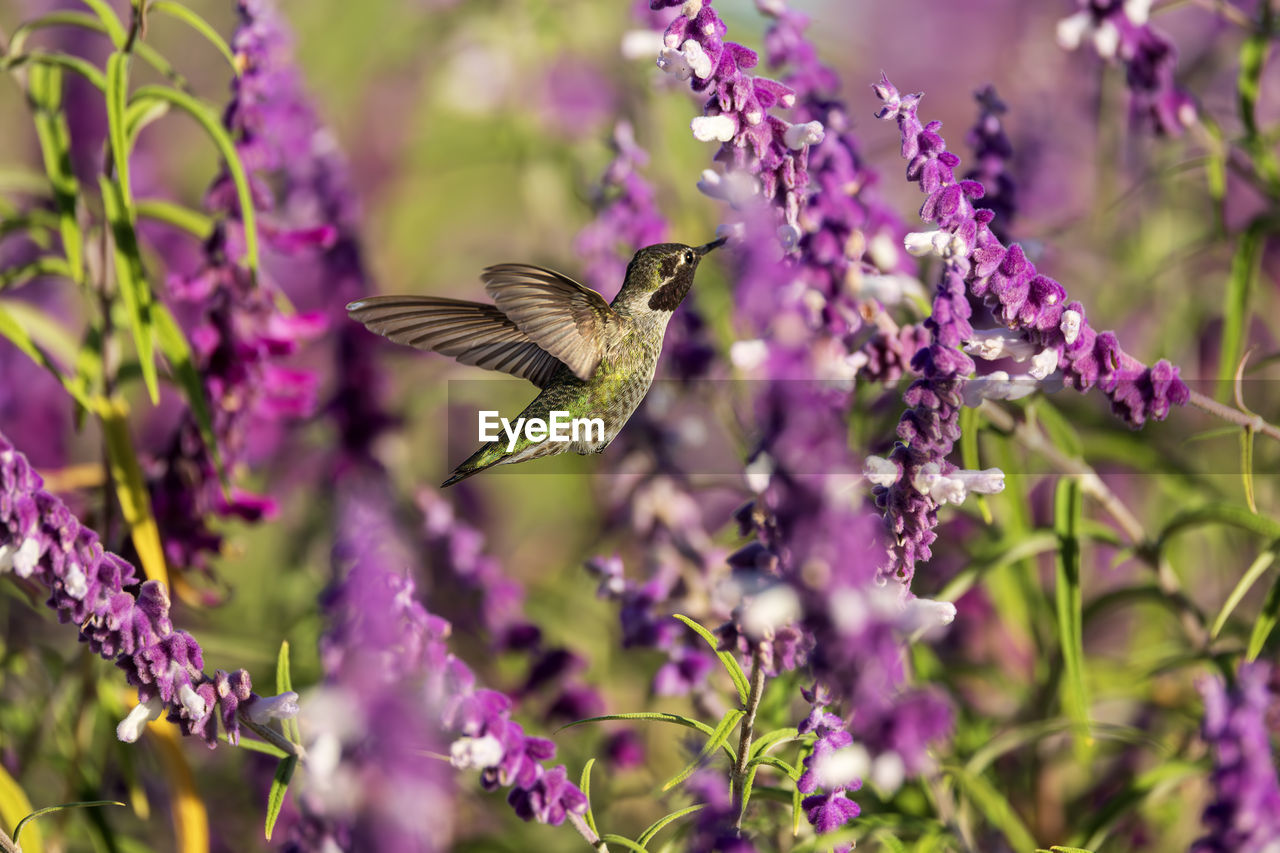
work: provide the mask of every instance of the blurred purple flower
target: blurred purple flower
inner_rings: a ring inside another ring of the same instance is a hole
[[[1123,63],[1131,96],[1130,112],[1135,121],[1149,125],[1158,133],[1176,136],[1196,121],[1197,111],[1193,98],[1177,85],[1175,79],[1177,52],[1172,42],[1147,22],[1152,0],[1076,0],[1079,11],[1057,23],[1057,41],[1065,50],[1074,50],[1087,41],[1104,61]]]
[[[96,534],[82,525],[63,503],[43,489],[43,481],[4,436],[0,434],[0,573],[12,571],[18,578],[36,583],[50,592],[46,604],[56,611],[59,621],[77,624],[81,640],[95,653],[124,669],[127,682],[138,689],[139,705],[116,730],[121,740],[135,741],[146,722],[167,711],[167,719],[177,724],[184,734],[198,734],[211,748],[216,746],[220,722],[231,744],[239,743],[238,710],[253,698],[249,676],[243,669],[230,673],[218,670],[212,679],[204,674],[201,647],[190,634],[174,629],[169,613],[170,601],[164,585],[153,580],[142,583],[136,596],[125,589],[140,583],[132,565],[103,549]]]
[[[1214,764],[1212,776],[1213,799],[1202,815],[1209,833],[1192,846],[1192,853],[1268,853],[1280,846],[1280,784],[1266,719],[1273,697],[1268,687],[1271,667],[1262,663],[1241,664],[1234,687],[1228,688],[1220,678],[1206,678],[1199,684],[1205,706],[1202,735],[1212,749]]]
[[[690,853],[756,853],[757,848],[751,840],[735,826],[738,815],[723,775],[708,769],[696,771],[685,783],[684,788],[702,808],[692,816],[692,829],[687,838],[685,849]]]
[[[1007,112],[1007,106],[997,95],[994,86],[989,84],[974,94],[980,109],[978,119],[966,138],[974,153],[975,166],[963,177],[982,183],[987,192],[974,202],[976,209],[990,209],[996,216],[989,225],[994,234],[1003,241],[1008,239],[1008,229],[1017,210],[1016,186],[1007,168],[1013,154],[1012,144],[1005,132],[1000,116]]]

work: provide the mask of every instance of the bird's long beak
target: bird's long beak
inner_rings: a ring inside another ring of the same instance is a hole
[[[700,258],[713,250],[723,245],[727,242],[728,237],[721,237],[715,240],[695,249]]]

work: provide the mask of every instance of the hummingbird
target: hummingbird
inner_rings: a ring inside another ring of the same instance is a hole
[[[556,271],[528,264],[508,263],[486,267],[480,276],[493,305],[432,296],[387,295],[362,298],[345,306],[352,318],[391,341],[453,357],[459,363],[500,371],[528,380],[541,390],[518,417],[546,421],[553,412],[563,412],[574,418],[599,418],[605,427],[569,441],[533,441],[527,433],[486,443],[455,469],[441,487],[448,487],[495,465],[515,463],[571,451],[581,454],[600,453],[612,442],[646,395],[652,383],[668,322],[689,291],[700,260],[726,241],[723,237],[697,248],[672,242],[643,247],[629,262],[622,287],[610,304],[597,292]]]

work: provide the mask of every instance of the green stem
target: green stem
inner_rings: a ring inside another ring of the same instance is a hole
[[[732,786],[734,808],[737,815],[735,822],[735,829],[740,829],[744,816],[744,789],[747,776],[756,715],[763,693],[765,681],[765,675],[763,663],[763,641],[754,646],[752,656],[752,664],[750,676],[750,690],[744,706],[744,716],[741,723],[737,760],[732,777]]]

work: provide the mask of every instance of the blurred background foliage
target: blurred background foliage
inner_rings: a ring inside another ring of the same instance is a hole
[[[700,243],[714,232],[719,210],[693,186],[712,153],[687,130],[701,106],[644,60],[619,56],[631,4],[596,0],[282,0],[308,90],[348,157],[361,205],[363,250],[378,291],[478,297],[480,267],[502,261],[537,262],[578,275],[572,238],[591,217],[591,190],[609,158],[608,138],[615,116],[629,117],[651,158],[647,170],[678,241]],[[1054,23],[1071,10],[1066,3],[795,0],[816,21],[811,31],[825,61],[836,67],[866,154],[900,213],[912,222],[920,199],[904,180],[893,128],[875,123],[869,85],[883,68],[906,90],[928,93],[921,114],[942,119],[956,148],[974,117],[973,91],[992,81],[1012,108],[1006,116],[1022,203],[1014,235],[1042,251],[1036,263],[1082,299],[1099,328],[1116,328],[1127,349],[1145,359],[1168,357],[1198,389],[1211,393],[1231,239],[1266,201],[1232,178],[1220,209],[1207,192],[1205,140],[1155,141],[1125,126],[1121,75],[1053,43]],[[9,584],[0,585],[0,748],[35,804],[111,796],[128,801],[129,809],[59,813],[42,821],[47,850],[175,850],[172,816],[186,763],[195,802],[209,809],[215,850],[261,849],[262,793],[270,773],[241,751],[183,745],[177,760],[156,740],[139,749],[116,743],[111,730],[132,702],[119,678]],[[1110,797],[1125,797],[1160,834],[1141,849],[1179,850],[1198,835],[1204,777],[1151,756],[1203,756],[1188,740],[1201,715],[1177,621],[1160,601],[1110,608],[1104,594],[1134,581],[1135,563],[1100,539],[1085,549],[1086,647],[1095,720],[1117,720],[1117,739],[1147,739],[1152,749],[1135,766],[1078,760],[1110,748],[1105,734],[1074,752],[1052,737],[1038,741],[1030,758],[993,757],[1004,791],[1037,839],[1064,838],[1080,829],[1068,820],[1105,820]],[[1039,457],[985,432],[981,453],[1008,473],[1008,489],[990,500],[991,521],[968,505],[943,525],[936,559],[919,573],[916,592],[934,596],[971,569],[990,595],[992,613],[962,614],[939,648],[915,647],[919,676],[946,686],[962,703],[954,754],[970,759],[1011,729],[1048,720],[1054,655],[1051,558],[1008,559],[1008,547],[1053,522],[1051,469]],[[270,685],[279,641],[292,644],[295,685],[318,680],[316,597],[329,579],[329,495],[307,466],[334,437],[319,418],[292,434],[290,451],[255,468],[246,484],[264,490],[299,481],[276,522],[255,526],[221,522],[227,541],[213,579],[191,579],[177,616],[219,667],[247,666],[258,684]],[[646,693],[658,655],[620,651],[615,607],[598,600],[581,562],[629,543],[602,530],[596,458],[567,473],[542,473],[533,466],[473,480],[462,506],[506,571],[529,587],[528,615],[554,641],[584,653],[612,712],[655,707]],[[1098,398],[1065,393],[1023,404],[1062,446],[1074,444],[1154,530],[1176,510],[1209,499],[1242,501],[1238,447],[1205,417],[1185,410],[1132,435],[1118,430]],[[393,377],[390,405],[404,420],[378,447],[403,497],[439,482],[453,465],[444,434],[451,379],[477,375],[442,359],[388,346],[382,364]],[[1197,3],[1169,3],[1158,19],[1181,49],[1181,78],[1231,135],[1235,130],[1234,74],[1241,34]],[[1217,528],[1182,536],[1165,553],[1168,571],[1198,607],[1213,614],[1257,553],[1257,537]],[[196,208],[217,167],[216,154],[193,123],[171,116],[142,132],[156,184]],[[645,731],[651,760],[596,791],[595,807],[618,831],[635,832],[661,812],[651,792],[684,759],[677,739]],[[460,799],[458,850],[582,850],[573,834],[521,823],[492,797]],[[227,97],[228,69],[206,42],[171,20],[155,19],[146,37],[213,104]],[[0,163],[39,165],[33,133],[19,87],[6,79],[0,89]],[[1265,355],[1280,341],[1280,251],[1264,255],[1247,341]],[[897,399],[867,388],[850,430],[864,448],[883,449],[899,413]],[[726,348],[734,337],[723,268],[705,268],[691,297]],[[485,638],[460,632],[456,649],[498,687],[520,676],[514,662],[488,658]],[[722,0],[719,8],[736,40],[757,48],[764,23],[747,1]],[[1273,444],[1258,444],[1257,505],[1276,506],[1280,455]],[[577,728],[555,738],[572,776],[600,745],[598,732]],[[1275,362],[1250,374],[1249,399],[1275,420]],[[1239,646],[1266,590],[1259,583],[1223,634]],[[234,25],[233,3],[196,0],[188,4],[226,35]],[[71,462],[96,463],[98,435],[73,435],[66,421]],[[924,792],[909,784],[890,811],[916,816],[929,810]],[[1147,704],[1169,713],[1144,732],[1118,729]],[[10,30],[36,3],[1,0],[0,27]],[[1265,123],[1280,119],[1280,87],[1271,86],[1259,108]],[[727,549],[739,541],[726,517],[708,520]],[[139,384],[129,392],[136,413],[149,406]],[[865,790],[863,812],[875,816],[881,804]],[[1097,803],[1075,801],[1087,789]]]

